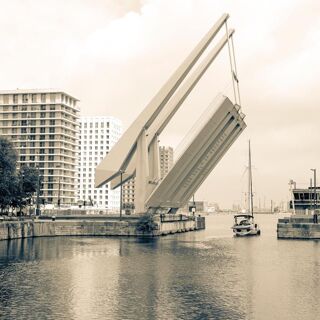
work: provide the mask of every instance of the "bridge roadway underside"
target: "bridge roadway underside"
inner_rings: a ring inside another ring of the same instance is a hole
[[[245,129],[246,125],[239,110],[227,97],[223,97],[217,110],[211,116],[177,161],[169,172],[155,189],[146,202],[146,207],[152,212],[161,212],[161,208],[180,208],[184,206],[204,181],[240,134]]]

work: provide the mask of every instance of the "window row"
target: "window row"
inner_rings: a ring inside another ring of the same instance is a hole
[[[103,122],[97,122],[93,124],[94,123],[91,123],[81,122],[81,127],[86,128],[94,128],[92,127],[99,128],[97,127],[103,128],[105,127],[105,123]],[[106,125],[107,128],[109,128],[109,122],[107,122]]]

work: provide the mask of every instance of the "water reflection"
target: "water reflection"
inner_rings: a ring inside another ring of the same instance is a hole
[[[272,319],[316,319],[320,311],[318,303],[319,289],[320,242],[313,241],[277,241],[275,230],[276,217],[266,216],[259,216],[259,222],[263,231],[261,237],[240,239],[231,237],[232,216],[218,216],[208,218],[207,231],[175,235],[156,239],[68,237],[27,239],[0,242],[0,318],[9,319]]]

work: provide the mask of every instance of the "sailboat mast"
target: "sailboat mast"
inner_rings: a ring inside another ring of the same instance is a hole
[[[249,175],[249,207],[252,218],[253,216],[253,198],[252,181],[252,173],[251,156],[251,152],[250,139],[249,142]]]
[[[248,165],[248,184],[247,201],[247,210],[248,214],[251,214],[251,190],[251,174],[250,169],[251,171],[250,162],[250,140],[249,142],[249,148]]]

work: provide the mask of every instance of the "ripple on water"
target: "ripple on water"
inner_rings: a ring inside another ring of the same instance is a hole
[[[277,241],[276,237],[274,217],[259,216],[259,222],[263,231],[260,238],[240,239],[233,238],[230,229],[231,216],[220,216],[207,218],[207,231],[181,234],[156,239],[110,238],[97,237],[93,238],[45,238],[0,242],[0,318],[7,319],[158,319],[293,319],[317,319],[320,309],[318,302],[320,283],[319,267],[320,263],[320,244],[316,242]]]

